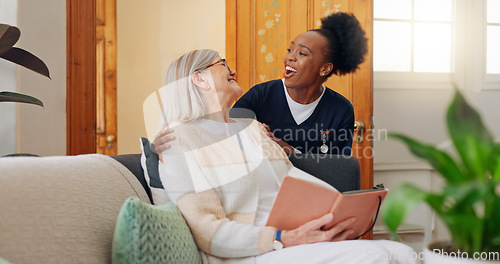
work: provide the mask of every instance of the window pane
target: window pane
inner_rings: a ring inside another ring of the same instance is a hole
[[[500,0],[488,0],[487,3],[487,22],[490,23],[500,23]]]
[[[374,21],[374,71],[411,71],[411,47],[410,36],[411,32],[410,27],[410,23],[404,22],[396,22]]]
[[[414,30],[415,28],[414,63],[414,72],[451,72],[451,56],[452,52],[451,37],[451,25],[447,24],[423,23],[415,23]]]
[[[418,0],[414,2],[414,12],[416,20],[437,21],[451,21],[452,17],[452,0]]]
[[[500,48],[499,50],[500,44],[500,26],[488,26],[487,29],[487,67],[486,72],[489,74],[500,74]]]
[[[379,18],[400,19],[411,19],[411,0],[374,0],[374,18]]]

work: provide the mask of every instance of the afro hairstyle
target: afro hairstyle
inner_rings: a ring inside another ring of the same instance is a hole
[[[340,12],[331,15],[322,19],[322,24],[321,28],[312,30],[326,37],[329,43],[329,49],[326,58],[327,61],[333,64],[333,69],[327,76],[327,78],[333,74],[342,75],[354,72],[364,60],[364,56],[367,52],[367,39],[364,32],[355,16],[347,13]]]

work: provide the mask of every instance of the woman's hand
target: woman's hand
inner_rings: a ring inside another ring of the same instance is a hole
[[[166,124],[165,124],[160,131],[155,137],[155,139],[153,142],[154,147],[154,151],[158,154],[159,154],[168,149],[172,146],[168,143],[174,140],[175,140],[175,136],[169,134],[173,133],[174,130],[168,128]]]
[[[289,154],[294,153],[295,151],[295,149],[290,145],[284,141],[274,136],[269,127],[264,122],[263,125],[266,131],[266,134],[274,141],[283,148],[286,153]]]
[[[353,231],[346,228],[355,221],[355,218],[350,218],[340,222],[328,230],[321,230],[321,227],[329,223],[333,220],[333,214],[329,213],[322,217],[308,222],[301,226],[296,229],[287,231],[282,234],[281,240],[284,246],[284,247],[288,247],[297,245],[313,243],[319,242],[334,241],[340,241],[345,240],[347,236],[353,232]]]

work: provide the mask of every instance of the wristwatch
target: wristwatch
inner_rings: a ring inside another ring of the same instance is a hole
[[[282,231],[278,230],[276,234],[276,237],[274,241],[273,242],[273,249],[275,250],[279,250],[283,248],[284,246],[282,242],[281,241],[281,237]]]

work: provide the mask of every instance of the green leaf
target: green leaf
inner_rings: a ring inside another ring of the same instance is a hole
[[[482,244],[482,239],[484,228],[483,221],[474,215],[463,213],[459,213],[455,214],[447,214],[441,215],[442,220],[444,221],[449,228],[453,241],[453,245],[458,248],[471,254],[475,252],[481,252]]]
[[[493,157],[493,163],[491,173],[490,171],[493,180],[498,181],[500,181],[500,144],[496,143],[495,146],[495,151]]]
[[[424,160],[428,163],[438,172],[450,183],[457,183],[462,182],[466,179],[458,166],[452,158],[446,153],[437,149],[436,147],[429,145],[424,144],[417,141],[406,136],[400,134],[390,133],[389,136],[390,137],[400,140],[407,145],[412,153],[418,157]]]
[[[10,154],[2,156],[3,157],[22,157],[20,156],[25,157],[41,157],[35,154],[25,153],[13,153],[15,154]]]
[[[397,229],[402,223],[405,219],[408,213],[410,213],[414,207],[426,199],[428,193],[420,189],[409,184],[404,184],[390,191],[384,202],[382,210],[382,216],[385,223],[391,233],[393,239],[397,239]]]
[[[20,31],[17,27],[8,25],[6,24],[0,24],[0,55],[4,54],[6,52],[12,48],[15,44],[19,40],[21,32]]]
[[[485,178],[493,165],[492,158],[494,141],[490,133],[484,125],[478,112],[470,106],[460,92],[457,90],[454,98],[448,109],[447,116],[447,124],[449,133],[456,149],[460,156],[465,167],[468,171],[468,178]]]
[[[33,104],[38,105],[43,107],[43,102],[42,102],[38,99],[34,97],[22,94],[12,92],[2,91],[4,92],[0,92],[0,102],[17,102]]]
[[[33,71],[49,78],[50,80],[50,75],[49,70],[45,63],[40,59],[31,53],[19,48],[14,47],[0,55],[0,57],[10,61],[24,67]]]
[[[448,185],[444,187],[443,194],[448,197],[454,200],[453,210],[460,212],[467,211],[467,208],[473,208],[474,204],[484,201],[489,198],[493,192],[494,185],[490,182],[478,181],[471,181],[466,183],[458,184]]]
[[[500,182],[496,181],[496,182],[491,183],[495,185],[493,194],[494,198],[486,202],[485,219],[485,226],[486,226],[483,239],[483,243],[485,247],[484,251],[495,252],[500,252],[500,225],[498,224],[500,219]]]

